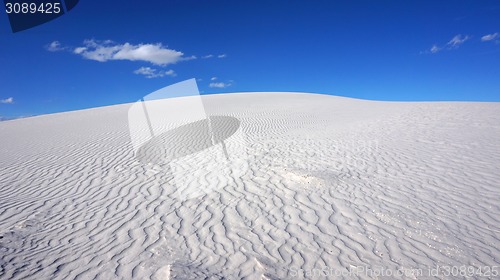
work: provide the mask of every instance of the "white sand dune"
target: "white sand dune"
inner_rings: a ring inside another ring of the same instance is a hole
[[[385,279],[375,273],[394,273],[389,279],[434,279],[429,270],[441,266],[492,269],[500,263],[500,103],[448,102],[377,102],[315,94],[283,93],[240,93],[202,96],[207,116],[212,116],[210,126],[193,122],[138,148],[130,139],[128,104],[0,122],[0,279],[35,279],[290,279],[294,278]],[[203,131],[210,129],[221,134],[220,139],[204,138]],[[480,276],[476,270],[470,279],[500,279],[492,274]],[[460,279],[449,276],[441,269],[437,278]],[[165,99],[149,103],[160,106]]]

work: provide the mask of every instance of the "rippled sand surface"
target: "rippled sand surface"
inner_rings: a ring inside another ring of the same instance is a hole
[[[372,279],[378,278],[361,270],[414,271],[410,274],[388,277],[404,279],[432,279],[429,270],[438,266],[492,267],[500,265],[500,103],[432,102],[377,102],[315,94],[281,93],[241,93],[203,96],[203,104],[209,119],[190,123],[155,138],[136,151],[131,143],[127,104],[0,122],[0,279],[26,279],[281,279],[304,278]],[[168,100],[151,101],[159,106]]]

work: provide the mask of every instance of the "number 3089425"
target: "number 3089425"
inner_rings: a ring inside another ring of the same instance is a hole
[[[62,12],[61,3],[6,3],[5,5],[7,15],[12,13],[17,14],[34,14],[38,13],[53,14],[58,14]]]

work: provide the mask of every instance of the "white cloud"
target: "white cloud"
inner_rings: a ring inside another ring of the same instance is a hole
[[[76,48],[75,48],[73,52],[76,54],[80,54],[88,49],[85,47],[78,47]]]
[[[439,52],[443,50],[447,50],[456,49],[461,45],[471,38],[469,35],[461,36],[463,35],[459,34],[455,36],[450,40],[450,41],[443,46],[440,46],[435,44],[429,49],[425,51],[421,52],[421,54],[434,54]]]
[[[217,80],[217,77],[213,77],[209,80],[213,81]]]
[[[436,45],[433,45],[430,50],[431,53],[436,53],[440,51],[442,49],[440,48]]]
[[[150,75],[154,74],[156,71],[157,70],[150,67],[142,67],[134,71],[135,74]]]
[[[155,78],[167,76],[175,77],[177,75],[174,70],[171,70],[163,71],[149,67],[142,67],[132,72],[139,75],[143,75],[147,78]]]
[[[193,60],[197,59],[197,56],[193,55],[189,57],[180,58],[182,59],[180,60],[188,61],[189,60]]]
[[[10,104],[14,103],[14,101],[13,97],[11,97],[4,99],[0,100],[0,103],[6,104]]]
[[[168,76],[173,76],[171,77],[177,76],[177,75],[174,70],[171,69],[164,72],[164,74]]]
[[[491,41],[495,39],[500,37],[500,34],[498,33],[494,33],[492,34],[488,34],[481,37],[481,41],[485,42],[487,41]]]
[[[164,47],[161,43],[153,44],[142,44],[134,45],[129,43],[121,44],[117,44],[110,40],[103,41],[91,40],[84,40],[84,46],[74,48],[73,53],[78,54],[87,59],[103,62],[111,60],[145,61],[156,65],[160,65],[164,66],[170,64],[174,64],[178,61],[196,59],[195,56],[185,58],[182,52]]]
[[[217,82],[213,82],[215,83],[211,83],[210,82],[209,87],[214,88],[224,88],[228,87],[232,85],[231,83]]]
[[[216,56],[212,54],[210,54],[208,55],[202,56],[203,59],[207,59],[216,57],[219,58],[224,58],[228,56],[225,54],[220,54]]]
[[[46,44],[46,49],[49,51],[53,52],[60,51],[64,50],[66,48],[62,47],[62,46],[59,41],[54,41],[47,45]]]
[[[463,36],[460,34],[455,36],[446,44],[451,48],[457,48],[470,38],[468,35]]]

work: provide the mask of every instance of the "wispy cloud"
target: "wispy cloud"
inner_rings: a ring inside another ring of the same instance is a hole
[[[139,75],[143,75],[147,78],[155,78],[167,76],[175,77],[177,75],[174,70],[169,69],[171,70],[164,71],[149,67],[142,67],[132,72]]]
[[[228,56],[225,54],[213,55],[215,54],[209,54],[201,57],[204,59],[207,59],[216,57],[219,58],[224,58]]]
[[[10,104],[14,103],[14,101],[13,97],[11,97],[4,99],[0,100],[0,103],[6,104]]]
[[[54,41],[44,47],[49,51],[54,52],[61,51],[67,49],[64,47],[62,47],[61,43],[58,41]]]
[[[214,82],[209,84],[209,87],[214,88],[226,88],[232,85],[231,83],[218,82]]]
[[[485,42],[494,40],[498,38],[500,38],[500,34],[498,33],[494,33],[492,34],[488,34],[481,37],[481,41]]]
[[[436,53],[440,51],[442,49],[436,45],[433,45],[430,50],[431,53]]]
[[[93,40],[85,40],[82,46],[73,48],[73,53],[80,55],[87,59],[103,62],[114,60],[145,61],[157,65],[163,66],[176,63],[183,60],[197,59],[195,56],[188,57],[184,57],[184,53],[179,51],[167,48],[160,43],[152,44],[139,44],[135,45],[130,43],[118,44],[110,40],[103,41]]]
[[[217,77],[213,77],[209,80],[213,81],[217,80]]]
[[[463,36],[460,34],[455,36],[446,44],[451,48],[457,48],[471,38],[467,35]]]
[[[186,57],[181,58],[181,60],[187,61],[190,60],[194,60],[198,58],[197,56],[193,55],[192,56]]]
[[[459,48],[464,43],[471,38],[468,34],[464,36],[460,34],[459,34],[457,35],[456,35],[449,41],[443,46],[438,46],[440,45],[435,44],[429,49],[425,51],[424,51],[420,53],[427,54],[435,54],[443,50],[450,50]]]

